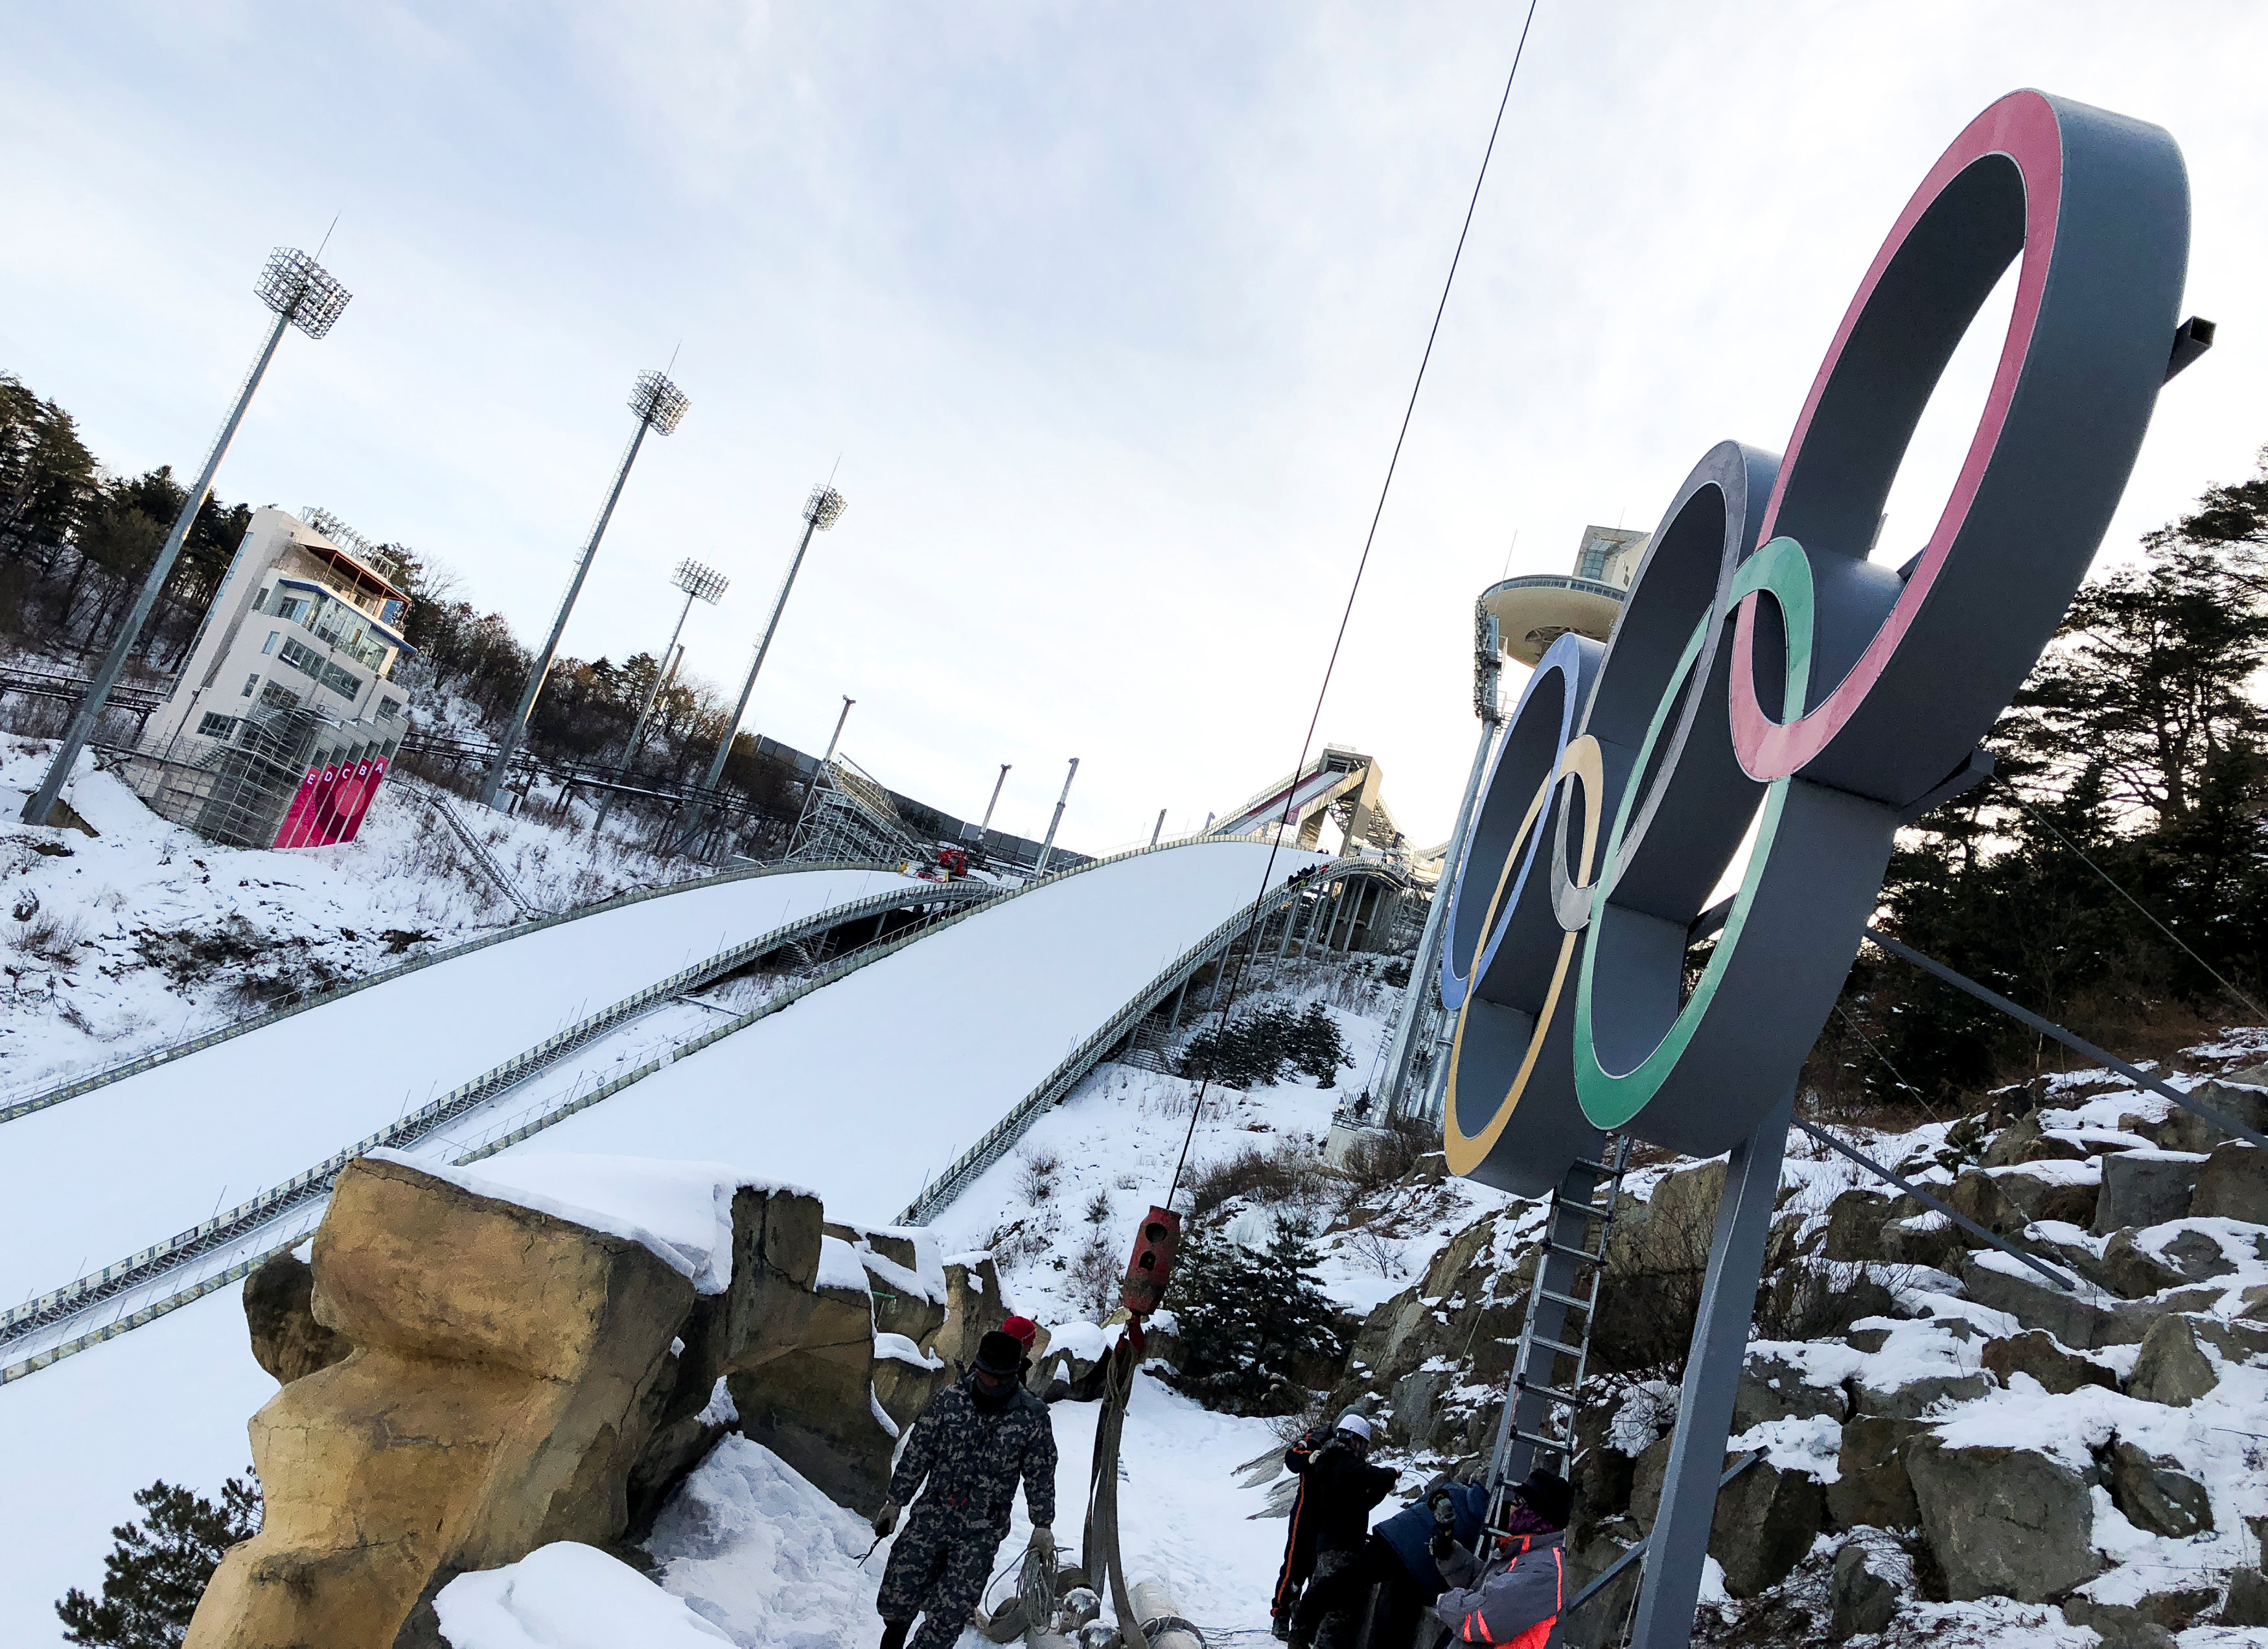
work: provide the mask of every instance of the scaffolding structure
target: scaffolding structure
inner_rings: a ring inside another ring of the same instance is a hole
[[[210,748],[194,763],[173,760],[169,750],[136,749],[125,760],[118,774],[154,812],[209,840],[232,847],[272,847],[311,770],[352,767],[364,761],[392,758],[395,741],[369,737],[369,728],[341,722],[303,706],[290,706],[245,718],[227,742]]]
[[[888,790],[843,755],[836,753],[822,763],[808,782],[790,858],[796,861],[926,862],[933,856],[917,846]]]

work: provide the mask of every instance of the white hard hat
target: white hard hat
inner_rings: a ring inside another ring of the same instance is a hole
[[[1359,1437],[1366,1441],[1371,1440],[1373,1435],[1371,1424],[1364,1416],[1358,1412],[1350,1410],[1340,1416],[1336,1424],[1336,1430]]]

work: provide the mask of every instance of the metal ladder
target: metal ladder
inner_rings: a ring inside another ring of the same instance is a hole
[[[1491,1524],[1498,1523],[1508,1491],[1526,1478],[1543,1456],[1551,1458],[1565,1476],[1575,1456],[1574,1428],[1613,1223],[1631,1147],[1631,1137],[1610,1135],[1602,1142],[1600,1159],[1577,1158],[1550,1195],[1543,1246],[1509,1383],[1489,1476]],[[1572,1360],[1573,1376],[1565,1386],[1557,1383],[1562,1358]],[[1571,1335],[1566,1324],[1570,1312],[1580,1313],[1580,1328]],[[1579,1275],[1589,1272],[1587,1288],[1579,1286]]]

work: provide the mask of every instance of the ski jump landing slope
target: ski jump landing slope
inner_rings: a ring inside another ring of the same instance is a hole
[[[9,1188],[0,1223],[0,1304],[12,1305],[179,1233],[306,1170],[448,1090],[526,1051],[558,1030],[713,954],[802,917],[911,880],[882,870],[833,869],[769,875],[704,884],[595,913],[440,962],[0,1125],[0,1182]]]
[[[831,1218],[884,1224],[1158,973],[1256,898],[1270,854],[1266,844],[1208,839],[1101,864],[983,909],[512,1149],[518,1154],[573,1152],[724,1161],[821,1193]],[[1277,852],[1270,885],[1328,857],[1300,850]]]

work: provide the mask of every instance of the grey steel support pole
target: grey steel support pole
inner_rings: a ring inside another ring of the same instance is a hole
[[[1155,847],[1160,840],[1167,810],[1161,808],[1150,840],[1150,846]]]
[[[636,758],[649,718],[661,691],[674,673],[679,657],[678,640],[694,596],[688,592],[653,681],[651,684],[631,732],[617,776],[627,770]]]
[[[21,816],[24,824],[45,825],[80,753],[95,729],[109,696],[210,492],[219,466],[292,317],[294,308],[288,306],[275,316],[261,350],[208,455],[136,599],[89,686],[39,788],[27,801]]]
[[[1186,976],[1176,989],[1169,1018],[1168,1035],[1177,1031],[1186,1001],[1190,979]]]
[[[1687,1649],[1690,1638],[1729,1430],[1793,1111],[1793,1089],[1762,1118],[1749,1138],[1732,1151],[1682,1389],[1675,1430],[1637,1610],[1631,1649]]]
[[[534,705],[545,683],[572,610],[651,424],[650,417],[641,414],[637,428],[622,457],[603,507],[579,558],[542,651],[534,662],[512,719],[500,742],[495,761],[485,780],[480,799],[484,807],[496,808],[509,764],[517,750]]]
[[[990,819],[993,816],[1007,775],[1012,765],[1003,762],[992,793],[979,828],[979,845],[981,848],[984,835],[989,832]]]
[[[703,788],[713,791],[720,782],[722,773],[803,561],[819,523],[815,515],[806,520],[806,528],[777,595],[731,720],[725,728],[703,780]]]
[[[1304,898],[1296,894],[1287,902],[1283,913],[1283,927],[1276,953],[1277,959],[1279,965],[1288,951],[1292,934],[1304,906]]]
[[[1036,863],[1035,877],[1044,876],[1057,830],[1067,803],[1068,794],[1079,764],[1079,758],[1071,758],[1070,763],[1065,783],[1056,807]]]
[[[1556,1216],[1550,1228],[1536,1289],[1530,1294],[1529,1328],[1521,1343],[1524,1349],[1536,1342],[1562,1342],[1569,1298],[1576,1298],[1575,1282],[1583,1263],[1577,1252],[1587,1248],[1591,1222],[1588,1216],[1598,1179],[1596,1168],[1580,1161],[1569,1167],[1559,1186]],[[1545,1351],[1539,1356],[1537,1370],[1515,1367],[1502,1417],[1489,1483],[1492,1497],[1526,1479],[1534,1468],[1535,1445],[1522,1439],[1540,1435],[1550,1401],[1540,1393],[1522,1388],[1521,1376],[1528,1375],[1532,1382],[1553,1386],[1557,1353]]]
[[[1446,936],[1445,921],[1450,893],[1498,725],[1484,718],[1469,779],[1428,909],[1426,920],[1387,1056],[1381,1108],[1390,1116],[1400,1111],[1429,997],[1438,990],[1437,972]]]
[[[843,699],[843,707],[821,762],[822,771],[831,762],[838,746],[841,734],[847,721],[848,713],[857,701],[846,694]]]

